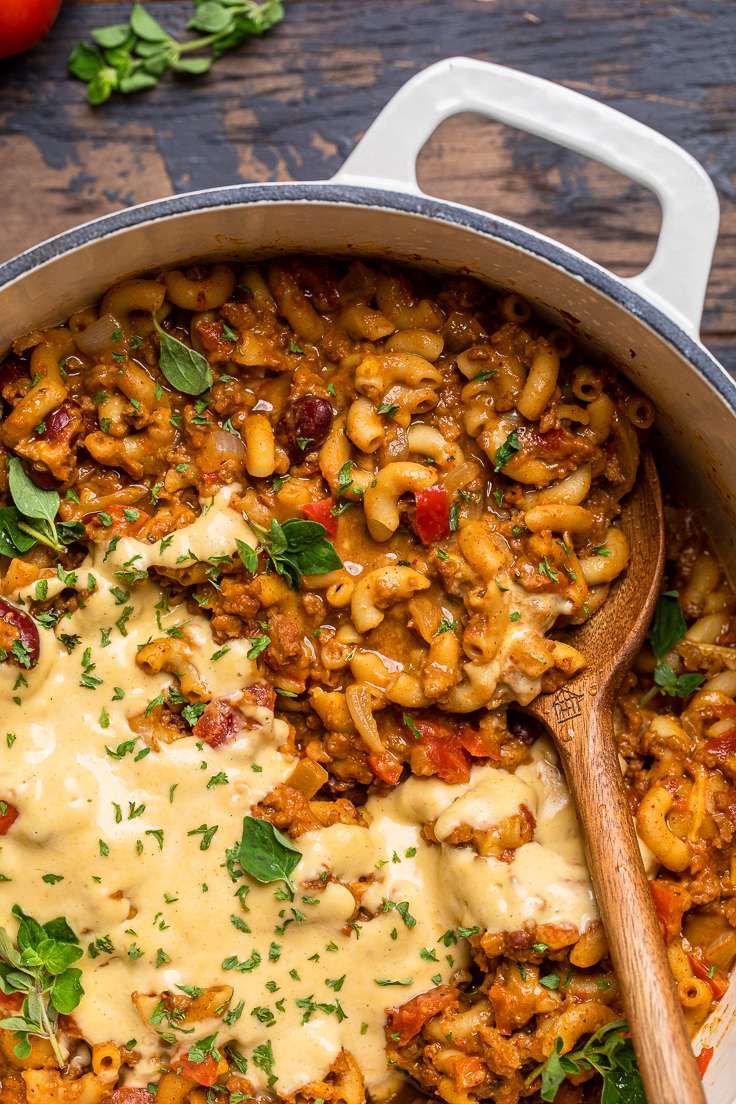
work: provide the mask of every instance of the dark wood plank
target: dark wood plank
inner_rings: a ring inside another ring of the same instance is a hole
[[[679,141],[707,166],[719,190],[723,209],[722,231],[707,303],[703,332],[727,360],[736,364],[736,147],[731,139],[736,65],[732,45],[736,28],[736,6],[700,0],[667,3],[660,0],[578,0],[574,5],[556,0],[396,0],[391,4],[357,4],[352,0],[289,0],[286,21],[269,35],[220,60],[210,76],[194,83],[167,79],[153,92],[119,99],[96,111],[85,105],[83,86],[66,76],[65,60],[73,44],[94,26],[123,19],[130,4],[108,0],[67,0],[53,34],[35,51],[0,67],[0,200],[4,217],[0,255],[6,256],[68,226],[122,206],[179,191],[247,180],[320,179],[333,173],[389,96],[413,73],[440,57],[461,53],[508,64],[567,84],[625,111]],[[657,205],[646,193],[610,172],[536,139],[465,116],[445,123],[421,157],[420,176],[427,191],[498,211],[568,242],[619,272],[634,272],[650,255],[658,220]],[[153,0],[149,8],[174,30],[182,30],[192,6],[182,0]]]

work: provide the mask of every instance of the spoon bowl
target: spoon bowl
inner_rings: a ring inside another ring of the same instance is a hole
[[[631,549],[630,564],[601,611],[565,637],[587,657],[587,666],[558,690],[538,697],[526,710],[545,724],[555,741],[576,807],[586,846],[591,878],[618,980],[649,1104],[705,1104],[705,1099],[667,958],[626,795],[614,737],[613,708],[616,691],[644,639],[660,591],[664,566],[664,516],[659,480],[653,460],[647,453],[642,460],[639,481],[624,504],[620,522]]]

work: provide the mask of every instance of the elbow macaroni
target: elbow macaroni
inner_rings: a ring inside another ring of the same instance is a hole
[[[97,1035],[61,1018],[62,1068],[48,1039],[30,1034],[26,1049],[11,1029],[0,1029],[0,1081],[14,1104],[144,1104],[139,1077],[152,1077],[161,1104],[205,1104],[216,1092],[316,1104],[356,1104],[383,1091],[385,1060],[446,1104],[478,1104],[496,1092],[513,1104],[536,1092],[540,1057],[570,1053],[620,1018],[622,1005],[597,913],[556,916],[546,897],[580,880],[576,836],[540,893],[525,890],[523,863],[546,844],[540,824],[565,791],[525,720],[506,708],[558,689],[590,660],[555,630],[606,614],[606,600],[633,554],[616,519],[636,476],[641,441],[655,418],[653,405],[607,365],[590,362],[567,332],[551,329],[519,294],[496,292],[465,276],[439,277],[371,262],[279,257],[264,265],[198,264],[121,282],[62,326],[17,341],[3,376],[0,442],[31,479],[60,488],[55,544],[4,521],[0,588],[17,613],[0,612],[0,670],[18,738],[9,742],[0,816],[3,864],[35,837],[34,808],[13,766],[37,746],[22,730],[36,668],[15,621],[30,613],[41,640],[39,674],[74,663],[50,726],[71,723],[87,751],[66,773],[59,828],[78,815],[77,779],[87,769],[105,805],[81,810],[95,828],[91,857],[74,853],[96,910],[84,933],[82,978],[108,978],[115,1024],[133,1013],[141,1023],[118,1036],[103,1015]],[[668,587],[678,592],[687,625],[665,658],[645,649],[621,691],[617,735],[641,843],[658,870],[652,890],[681,1004],[694,1031],[713,1008],[736,953],[730,890],[736,871],[731,825],[736,756],[735,600],[719,563],[689,517],[675,516],[677,539]],[[426,931],[428,911],[453,907],[453,893],[422,901],[420,869],[441,855],[448,880],[457,863],[469,891],[480,870],[500,880],[485,897],[512,910],[511,879],[535,919],[494,924],[468,907],[449,930]],[[243,863],[247,815],[299,860],[287,889],[258,882]],[[161,327],[208,367],[212,385],[185,395],[163,371]],[[55,876],[83,915],[87,906],[61,843],[39,892],[43,922],[54,918]],[[503,779],[501,801],[518,788],[526,797],[499,810],[471,793],[489,774]],[[191,922],[185,956],[176,943],[192,892],[207,933]],[[349,975],[379,953],[358,1009]],[[469,811],[445,839],[438,819],[456,799]],[[403,839],[373,814],[382,800],[395,801]],[[317,950],[291,964],[292,947],[318,923]],[[263,892],[277,909],[266,942],[259,943]],[[162,865],[152,908],[140,886],[157,859]],[[0,880],[1,907],[17,891]],[[199,943],[215,960],[202,970]]]

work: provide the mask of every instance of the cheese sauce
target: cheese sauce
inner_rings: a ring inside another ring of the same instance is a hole
[[[245,639],[218,649],[205,618],[180,608],[156,609],[161,593],[152,582],[139,582],[121,597],[120,570],[180,565],[182,555],[202,559],[234,553],[237,540],[256,543],[242,517],[229,508],[227,490],[211,502],[208,512],[162,547],[124,538],[113,551],[98,548],[76,572],[78,588],[94,587],[84,606],[51,630],[42,629],[41,661],[17,684],[18,668],[1,665],[3,795],[21,814],[0,846],[0,922],[14,936],[13,904],[42,921],[64,914],[81,940],[84,996],[74,1016],[86,1040],[127,1044],[143,1056],[132,1077],[144,1084],[157,1066],[166,1025],[147,1022],[159,994],[178,986],[233,985],[232,1009],[243,1008],[227,1027],[213,1020],[176,1034],[175,1053],[218,1028],[218,1046],[231,1041],[247,1057],[259,1044],[272,1043],[277,1089],[282,1096],[323,1075],[343,1047],[355,1056],[373,1093],[392,1078],[384,1056],[385,1010],[450,978],[468,959],[467,941],[455,929],[515,930],[527,922],[572,924],[582,930],[597,915],[571,802],[551,747],[542,740],[514,775],[481,765],[462,786],[417,777],[365,805],[369,827],[338,825],[304,834],[294,843],[303,854],[294,874],[294,900],[277,884],[251,884],[242,900],[225,866],[226,851],[240,840],[244,815],[294,769],[285,745],[288,728],[267,709],[243,705],[250,724],[234,741],[214,749],[190,736],[151,749],[131,727],[176,682],[169,673],[148,673],[135,663],[139,647],[173,627],[190,644],[197,673],[212,697],[226,696],[236,705],[256,674]],[[519,811],[523,804],[535,817],[534,839],[518,848],[509,862],[481,856],[471,847],[443,842],[461,825],[484,829]],[[431,821],[439,844],[427,842],[420,829]],[[266,1078],[251,1062],[249,1077],[261,1088]],[[135,1006],[133,993],[153,998]],[[356,919],[356,898],[367,918]]]

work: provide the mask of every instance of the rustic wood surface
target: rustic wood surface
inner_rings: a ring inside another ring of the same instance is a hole
[[[332,174],[390,95],[413,73],[438,58],[460,53],[503,63],[561,82],[615,106],[678,141],[706,166],[718,188],[722,207],[721,233],[702,327],[707,345],[736,370],[736,143],[734,139],[736,5],[729,0],[453,0],[287,0],[287,19],[272,32],[220,60],[209,76],[192,82],[166,78],[154,91],[116,99],[97,110],[86,105],[84,86],[66,75],[66,55],[92,27],[122,20],[131,4],[106,0],[67,0],[53,33],[34,52],[0,64],[0,258],[5,258],[55,232],[123,206],[180,191],[242,181],[320,179]],[[549,233],[624,275],[639,270],[651,254],[659,217],[657,202],[648,192],[596,164],[537,139],[472,116],[460,116],[443,125],[422,153],[419,178],[427,192],[475,204]],[[150,10],[174,31],[182,31],[192,6],[182,0],[151,0]]]

